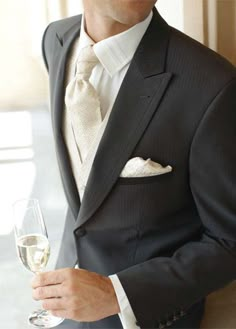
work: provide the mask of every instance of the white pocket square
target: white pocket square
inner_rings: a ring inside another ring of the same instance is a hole
[[[159,175],[167,173],[172,171],[172,167],[169,165],[165,167],[164,167],[160,164],[156,162],[153,162],[150,158],[146,160],[140,157],[136,157],[131,159],[127,162],[120,175],[120,177],[126,178],[137,177],[145,177]]]

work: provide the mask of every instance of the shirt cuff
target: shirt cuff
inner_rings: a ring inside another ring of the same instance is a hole
[[[123,327],[123,329],[140,329],[140,327],[136,324],[137,322],[127,296],[125,292],[117,275],[111,275],[109,277],[113,285],[116,295],[120,309],[120,313],[118,313],[121,322]]]

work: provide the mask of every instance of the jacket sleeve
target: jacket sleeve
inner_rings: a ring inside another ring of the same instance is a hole
[[[137,320],[141,328],[156,328],[167,321],[175,321],[175,313],[184,315],[192,305],[213,291],[236,279],[236,148],[236,79],[234,78],[218,93],[207,109],[199,125],[192,142],[189,159],[189,177],[192,194],[202,223],[203,233],[200,240],[188,242],[180,248],[170,257],[158,257],[132,267],[118,273],[117,274],[127,295]]]

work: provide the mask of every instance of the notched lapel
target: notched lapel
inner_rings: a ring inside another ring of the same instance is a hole
[[[59,37],[57,33],[56,35],[60,48],[63,44],[63,47],[58,50],[57,51],[56,57],[53,64],[54,68],[53,69],[54,75],[51,80],[56,84],[50,87],[53,91],[53,104],[52,104],[55,115],[53,119],[54,129],[56,133],[60,133],[61,128],[62,124],[62,114],[64,107],[64,84],[66,64],[66,60],[74,40],[79,35],[80,31],[80,27],[76,24],[74,25],[67,31],[63,37]]]

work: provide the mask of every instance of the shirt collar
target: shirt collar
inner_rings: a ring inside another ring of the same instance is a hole
[[[80,34],[79,39],[78,53],[84,48],[90,45],[94,45],[95,43],[88,35],[85,31],[84,25],[85,27],[84,15],[82,15],[81,26]]]
[[[84,26],[84,16],[83,14],[81,25],[81,30],[78,51],[85,47],[89,45],[94,45],[94,51],[100,62],[111,77],[129,63],[133,57],[136,50],[139,44],[149,25],[153,15],[152,10],[147,18],[141,22],[135,25],[129,29],[121,33],[103,40],[95,44],[93,40],[89,37],[85,31]]]

